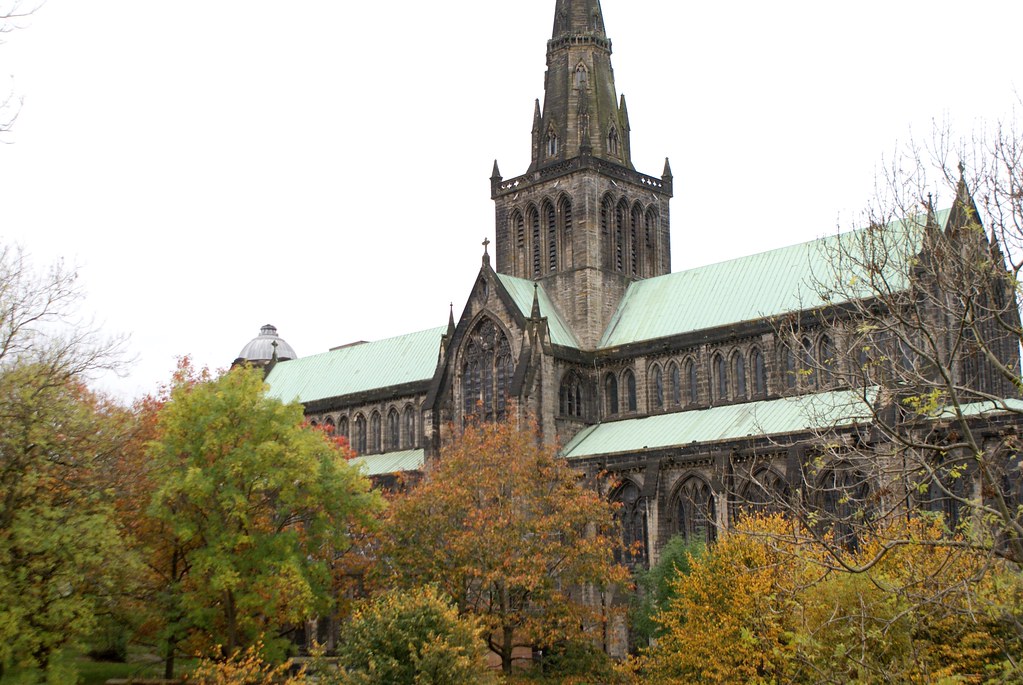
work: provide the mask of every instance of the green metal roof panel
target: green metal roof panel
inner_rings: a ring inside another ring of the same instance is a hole
[[[551,344],[579,349],[579,344],[570,328],[561,317],[543,286],[539,285],[537,292],[541,315],[548,318]],[[535,282],[503,274],[497,274],[497,276],[520,310],[523,315],[527,318],[531,316]]]
[[[362,343],[303,358],[278,363],[271,371],[266,380],[270,387],[268,395],[286,402],[297,401],[304,403],[413,382],[431,380],[436,369],[442,335],[447,331],[445,326],[373,342]]]
[[[562,451],[563,456],[570,459],[600,455],[635,452],[652,449],[686,446],[694,442],[703,443],[732,440],[761,435],[791,433],[870,421],[870,408],[867,402],[873,401],[874,391],[862,392],[844,390],[817,394],[740,404],[605,423],[590,427],[579,433]]]
[[[425,453],[424,449],[418,449],[355,457],[350,463],[362,466],[364,475],[369,476],[377,476],[414,471],[421,471],[425,463]]]
[[[854,254],[870,229],[862,229],[758,254],[635,282],[629,286],[600,343],[601,349],[739,323],[835,304],[820,292],[841,286],[842,291],[864,297],[871,295],[865,287],[856,294],[856,282],[866,284],[866,279],[858,278],[853,260],[842,259],[842,254]],[[905,287],[909,259],[920,250],[923,224],[915,218],[887,227],[894,230],[892,243],[900,248],[889,251],[886,276],[893,287]],[[936,217],[943,227],[950,213],[946,209]]]

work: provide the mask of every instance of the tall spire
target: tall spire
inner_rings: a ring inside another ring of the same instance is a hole
[[[627,110],[616,92],[611,61],[611,43],[607,36],[599,0],[557,0],[552,37],[547,46],[547,69],[543,107],[534,113],[532,161],[531,170],[577,157],[590,155],[632,169]]]

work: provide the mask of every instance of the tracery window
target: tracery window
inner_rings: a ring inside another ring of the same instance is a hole
[[[683,535],[687,542],[711,542],[716,538],[715,519],[715,501],[710,487],[701,477],[691,475],[676,492],[674,511],[675,518],[674,525],[676,534]]]
[[[387,430],[385,442],[385,450],[396,450],[400,449],[400,424],[399,415],[396,409],[391,408],[387,417]]]
[[[627,369],[624,373],[624,379],[626,387],[626,394],[627,410],[633,412],[637,411],[637,389],[635,376],[631,369]]]
[[[741,352],[735,352],[733,359],[733,365],[735,380],[735,394],[737,399],[745,399],[747,396],[746,371],[745,360]]]
[[[583,413],[583,401],[582,384],[581,380],[577,374],[573,372],[569,372],[564,377],[561,384],[559,394],[559,409],[562,416],[578,418],[582,417]]]
[[[669,372],[671,393],[671,399],[673,406],[677,406],[681,404],[682,400],[681,387],[681,377],[678,365],[674,362],[672,362],[669,368]]]
[[[723,355],[717,354],[714,358],[712,365],[714,377],[713,379],[716,395],[716,399],[720,401],[728,399],[728,371]]]
[[[371,417],[370,423],[369,444],[369,451],[375,453],[380,451],[381,421],[380,412],[374,411]]]
[[[490,318],[484,317],[473,328],[464,351],[462,370],[463,407],[465,417],[477,416],[487,421],[499,420],[504,417],[507,405],[513,366],[510,345],[506,335]]]
[[[865,475],[847,463],[841,463],[826,469],[817,479],[816,500],[822,514],[819,519],[823,531],[832,530],[836,539],[852,548],[858,543],[857,528],[870,518],[869,503],[870,487]]]
[[[618,414],[619,410],[618,383],[617,378],[612,372],[606,376],[604,385],[605,397],[605,407],[607,415],[614,415]]]
[[[356,416],[354,427],[353,448],[358,454],[365,454],[367,451],[367,438],[366,419],[361,413]]]
[[[655,364],[652,370],[653,382],[653,406],[659,410],[664,408],[664,383],[663,374],[660,366]]]
[[[405,439],[404,446],[407,450],[415,448],[416,442],[416,430],[415,411],[412,405],[407,405],[404,411],[404,435]]]
[[[616,521],[620,527],[622,538],[622,549],[616,552],[616,559],[619,563],[632,564],[642,564],[646,558],[647,534],[646,517],[640,491],[636,484],[631,481],[626,481],[619,489],[611,499],[618,505],[614,515]]]
[[[750,356],[753,375],[753,388],[755,396],[762,397],[766,395],[767,391],[766,373],[765,369],[763,356],[759,349],[755,347],[751,350]]]
[[[769,467],[762,467],[757,471],[746,481],[739,494],[738,498],[733,501],[730,510],[730,523],[734,523],[742,514],[755,513],[776,513],[783,512],[790,493],[790,489],[782,476]]]

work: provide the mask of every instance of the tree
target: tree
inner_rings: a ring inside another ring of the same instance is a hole
[[[656,563],[646,570],[639,572],[636,579],[637,591],[633,598],[632,621],[633,634],[637,642],[641,644],[649,642],[657,637],[658,627],[654,617],[664,609],[674,596],[674,589],[677,577],[690,574],[692,560],[701,556],[706,550],[706,544],[702,540],[687,541],[684,536],[675,536],[669,540],[661,550]]]
[[[547,646],[577,638],[607,619],[602,606],[605,590],[627,578],[627,570],[612,561],[617,538],[613,531],[613,508],[549,447],[541,444],[534,424],[521,429],[510,419],[500,423],[470,424],[426,469],[423,480],[405,497],[396,499],[387,517],[380,554],[382,572],[390,583],[407,588],[434,583],[455,600],[460,612],[476,615],[484,622],[489,648],[501,658],[503,671],[510,672],[516,648]]]
[[[177,383],[159,414],[157,438],[149,446],[154,486],[149,514],[166,525],[173,537],[172,553],[179,554],[180,578],[169,587],[168,618],[178,620],[170,639],[186,634],[185,644],[195,653],[210,655],[218,645],[226,657],[264,638],[268,657],[280,655],[282,630],[330,609],[328,565],[334,554],[348,547],[347,533],[353,525],[368,526],[382,502],[355,466],[349,465],[335,443],[303,423],[302,407],[268,398],[260,369],[238,367],[211,381]]]
[[[442,685],[450,683],[480,684],[494,682],[486,665],[486,648],[481,636],[482,626],[474,617],[460,616],[456,607],[431,586],[407,590],[395,590],[382,593],[359,608],[346,626],[339,652],[340,665],[345,674],[343,682],[357,684],[417,683],[423,685]]]
[[[75,274],[58,265],[39,276],[18,248],[0,247],[0,670],[13,663],[46,669],[54,651],[87,635],[120,580],[117,572],[130,569],[105,491],[102,473],[122,442],[128,416],[114,404],[90,392],[84,384],[91,373],[116,365],[116,342],[104,341],[75,315],[82,296],[75,286]]]

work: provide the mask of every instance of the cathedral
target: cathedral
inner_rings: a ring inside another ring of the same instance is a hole
[[[885,395],[882,365],[871,363],[886,341],[854,324],[861,296],[843,287],[824,287],[834,275],[835,257],[870,231],[831,237],[679,272],[671,272],[670,202],[674,192],[668,160],[657,176],[633,168],[628,108],[616,91],[609,40],[598,0],[556,0],[542,104],[537,101],[533,117],[530,166],[521,174],[505,179],[495,161],[490,186],[496,214],[494,241],[487,241],[471,295],[457,317],[453,309],[446,325],[379,341],[358,343],[299,358],[270,325],[242,351],[239,360],[266,364],[271,395],[303,404],[308,419],[347,437],[368,474],[381,481],[420,469],[467,419],[498,420],[515,411],[535,415],[544,439],[584,472],[614,474],[609,497],[619,502],[629,563],[647,565],[674,534],[707,540],[726,527],[741,505],[790,497],[809,480],[830,483],[823,506],[850,506],[841,489],[861,494],[869,485],[852,455],[842,468],[807,469],[822,430],[828,429],[832,443],[854,447],[881,439],[869,425],[874,407]],[[951,209],[932,209],[900,226],[912,259],[891,259],[892,280],[908,291],[917,256],[963,228],[973,202],[964,182]],[[975,357],[955,372],[982,380],[986,397],[1015,398],[1015,386],[986,369],[990,360]],[[999,364],[1019,371],[1019,346],[1008,339],[995,351]],[[1002,420],[984,415],[997,441]],[[885,350],[885,357],[897,364],[905,351]],[[983,236],[981,249],[998,250]]]

